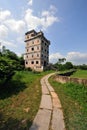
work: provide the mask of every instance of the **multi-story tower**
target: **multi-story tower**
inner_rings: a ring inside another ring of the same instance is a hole
[[[37,71],[43,71],[45,69],[49,62],[49,49],[50,41],[46,39],[43,32],[42,31],[38,32],[34,31],[36,30],[30,30],[32,31],[27,31],[29,32],[25,33],[25,37],[26,47],[25,46],[26,51],[25,56],[25,66],[26,68],[30,68]]]

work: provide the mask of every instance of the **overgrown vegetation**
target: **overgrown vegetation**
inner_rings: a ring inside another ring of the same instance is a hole
[[[61,83],[56,82],[54,78],[52,76],[49,80],[51,84],[54,88],[59,97],[60,100],[62,105],[65,119],[66,129],[69,130],[86,130],[87,126],[87,87],[85,87],[85,86],[72,83],[61,84]]]
[[[1,85],[2,84],[6,82],[10,79],[12,79],[10,78],[14,75],[15,71],[19,70],[23,70],[24,68],[24,62],[23,57],[19,57],[13,52],[7,49],[3,46],[2,51],[1,53],[0,51],[0,87]]]
[[[49,72],[35,73],[27,71],[19,71],[18,70],[12,78],[12,79],[7,82],[4,87],[0,89],[0,129],[3,130],[25,130],[29,129],[30,125],[31,125],[34,118],[38,110],[39,104],[40,104],[41,94],[40,80],[42,76],[46,75],[48,73],[53,72],[51,71]]]

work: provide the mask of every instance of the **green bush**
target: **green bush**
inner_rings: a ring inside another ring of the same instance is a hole
[[[3,48],[3,49],[1,53],[0,54],[0,85],[1,85],[11,79],[12,76],[14,75],[15,71],[19,70],[23,70],[24,68],[24,62],[23,57],[19,58],[14,52],[12,52],[4,47]]]

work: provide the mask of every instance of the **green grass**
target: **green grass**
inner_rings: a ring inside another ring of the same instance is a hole
[[[72,83],[61,84],[61,83],[56,82],[54,78],[52,76],[49,80],[51,84],[54,88],[59,97],[60,100],[62,105],[64,114],[65,120],[66,129],[69,130],[86,130],[87,128],[87,87],[85,87],[85,86]]]
[[[0,130],[25,130],[29,129],[36,114],[38,110],[40,102],[41,96],[41,92],[40,81],[41,77],[51,72],[36,73],[28,72],[24,72],[20,71],[22,72],[15,72],[17,73],[13,76],[12,80],[9,80],[9,81],[6,85],[5,84],[3,89],[0,89]]]
[[[78,70],[74,73],[73,74],[71,77],[80,78],[87,78],[87,70]]]

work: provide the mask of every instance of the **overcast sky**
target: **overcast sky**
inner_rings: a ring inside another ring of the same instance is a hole
[[[13,51],[17,54],[20,55],[24,53],[25,53],[25,49],[24,36],[26,32],[31,30],[32,29],[36,29],[34,30],[38,31],[42,30],[47,39],[51,41],[50,50],[50,62],[55,63],[58,59],[63,57],[67,59],[67,61],[71,61],[74,64],[87,64],[87,0],[43,0],[45,1],[39,0],[0,0],[0,42],[4,45],[9,49]]]

